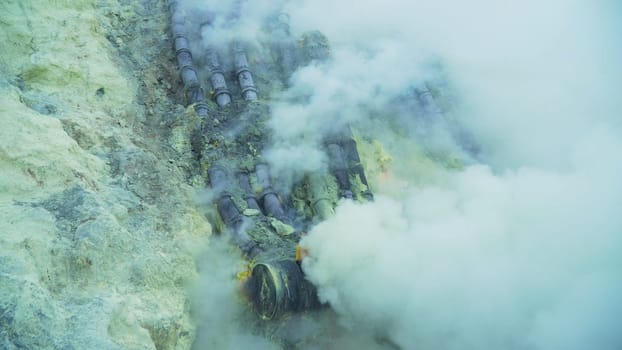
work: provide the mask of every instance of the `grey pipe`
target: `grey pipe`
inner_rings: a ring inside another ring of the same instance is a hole
[[[257,93],[257,89],[255,87],[251,71],[250,71],[247,58],[245,51],[240,43],[235,43],[233,51],[234,51],[234,63],[236,71],[236,75],[238,79],[241,90],[241,93],[244,99],[248,101],[254,101],[258,99]]]
[[[279,56],[279,64],[284,79],[288,80],[291,75],[296,71],[298,63],[297,53],[296,50],[296,46],[294,42],[290,40],[280,43],[278,50]]]
[[[327,146],[327,151],[329,159],[329,168],[331,172],[335,177],[341,191],[341,198],[353,199],[353,195],[350,182],[348,176],[347,165],[341,146],[336,143],[329,143]]]
[[[206,58],[207,66],[210,72],[210,81],[212,86],[214,90],[214,96],[218,105],[223,106],[228,105],[231,101],[231,93],[227,87],[225,77],[221,67],[218,55],[213,48],[208,48],[206,54]]]
[[[356,143],[352,137],[348,137],[341,140],[340,143],[346,163],[348,167],[351,174],[358,175],[360,180],[367,188],[362,195],[368,200],[373,200],[373,195],[369,189],[369,187],[361,161],[358,152],[357,148]]]
[[[270,178],[269,169],[267,164],[258,164],[255,168],[255,173],[259,184],[262,188],[261,200],[266,214],[267,215],[274,217],[285,223],[289,223],[289,220],[285,214],[282,206],[277,194],[272,188]]]
[[[212,188],[219,192],[217,201],[218,211],[223,221],[232,231],[232,240],[242,251],[245,255],[252,258],[258,254],[260,250],[256,242],[253,241],[243,228],[244,218],[240,211],[232,199],[232,195],[229,191],[231,184],[229,183],[227,174],[223,167],[216,166],[212,166],[208,171],[209,178]]]
[[[261,210],[258,203],[250,184],[250,179],[249,175],[246,171],[238,172],[238,181],[244,193],[244,198],[247,204],[248,208],[257,210]]]
[[[176,57],[179,68],[182,81],[184,85],[188,105],[194,104],[195,111],[202,117],[207,117],[209,112],[208,107],[205,101],[196,70],[193,64],[193,60],[185,28],[185,18],[178,7],[178,1],[174,0],[169,0],[169,9],[171,13],[171,23]]]
[[[293,39],[291,38],[290,31],[289,21],[290,19],[289,15],[285,13],[281,13],[278,17],[278,23],[283,36],[282,42],[279,49],[280,59],[280,65],[284,75],[287,77],[292,74],[296,67],[297,63],[296,50],[296,46]]]
[[[232,199],[232,195],[229,191],[231,186],[227,178],[226,172],[223,168],[216,166],[212,166],[208,171],[209,178],[212,188],[218,192],[218,209],[222,219],[227,226],[237,230],[241,227],[243,219],[242,215],[235,204]]]
[[[240,0],[235,0],[231,5],[231,12],[230,10],[228,17],[227,15],[227,19],[230,23],[234,23],[236,22],[240,19],[242,7],[242,1]]]
[[[214,91],[214,97],[218,105],[222,107],[231,103],[231,94],[227,86],[224,74],[222,70],[219,58],[217,53],[213,47],[207,45],[205,58],[207,69],[210,71],[210,82]],[[207,18],[207,20],[201,24],[201,31],[203,34],[203,27],[209,25],[213,18]],[[207,41],[205,37],[203,41]]]
[[[331,200],[326,179],[326,177],[316,172],[307,175],[308,191],[310,198],[312,208],[314,212],[321,220],[325,220],[334,215],[333,201]]]
[[[287,81],[293,72],[296,70],[299,60],[297,52],[295,40],[291,36],[289,22],[290,18],[288,14],[280,12],[270,17],[269,23],[270,37],[272,41],[271,50],[276,53],[278,60],[278,65],[281,71],[283,80],[287,83]]]

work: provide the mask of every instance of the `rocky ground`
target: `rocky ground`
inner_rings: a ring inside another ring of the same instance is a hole
[[[167,26],[168,18],[164,1],[61,0],[52,2],[36,0],[7,0],[0,4],[0,170],[0,349],[189,349],[195,337],[195,326],[191,318],[186,286],[196,279],[195,255],[207,246],[212,229],[195,204],[195,189],[203,187],[202,179],[196,175],[188,136],[193,128],[192,119],[183,118],[184,108],[174,103],[177,99],[171,83],[178,80]]]
[[[222,153],[225,130],[235,123],[246,125],[248,144],[232,143],[236,166],[251,167],[265,143],[259,131],[269,118],[270,93],[283,90],[286,77],[279,77],[279,64],[248,53],[263,102],[249,106],[240,100],[220,111],[212,100],[208,102],[215,118],[203,125],[191,108],[186,109],[170,33],[169,18],[166,0],[5,0],[0,3],[0,261],[0,349],[140,349],[243,348],[260,340],[268,349],[284,345],[288,348],[338,348],[347,337],[347,344],[376,344],[378,349],[392,346],[372,334],[350,333],[339,325],[336,316],[329,310],[313,316],[295,316],[283,322],[263,323],[251,318],[238,319],[239,305],[231,306],[234,283],[213,287],[204,284],[234,278],[239,260],[235,253],[205,259],[212,231],[211,223],[220,225],[205,193],[205,168],[231,155]],[[434,179],[441,162],[447,168],[461,167],[452,157],[437,159],[426,154],[407,133],[373,134],[387,126],[384,118],[371,118],[366,126],[354,131],[370,184],[377,192],[399,192],[403,189],[393,181],[381,181],[391,161],[391,150],[409,149],[407,160],[393,165],[395,175],[417,173],[419,182]],[[294,189],[290,196],[301,217],[311,218],[306,192]],[[199,278],[200,267],[211,277]],[[196,139],[202,141],[202,150],[197,151]],[[204,155],[200,164],[197,157],[198,152]],[[240,337],[239,326],[247,333]],[[216,339],[228,336],[234,341]],[[232,85],[232,94],[240,94]],[[235,114],[235,121],[226,119]]]

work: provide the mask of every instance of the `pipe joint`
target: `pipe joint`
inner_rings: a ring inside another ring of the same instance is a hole
[[[238,68],[236,71],[236,75],[240,76],[241,74],[245,73],[252,74],[249,68],[250,67],[245,66],[245,67]]]
[[[194,104],[194,109],[197,114],[198,115],[202,117],[207,117],[209,114],[209,108],[207,104],[202,102],[201,102]]]
[[[230,91],[226,88],[216,88],[214,91],[214,97],[218,100],[221,95],[225,95],[229,98],[229,102],[231,96]],[[220,106],[220,103],[219,104]]]
[[[257,94],[257,90],[253,87],[249,87],[242,90],[242,92],[243,98],[247,101],[256,101],[258,98]]]
[[[186,63],[180,66],[182,77],[186,75],[186,74],[190,75],[191,74],[196,78],[197,74],[197,72],[193,65],[190,63]],[[197,86],[198,84],[198,79],[191,79],[192,80],[197,80]]]
[[[278,195],[275,190],[271,187],[268,187],[263,190],[261,195],[260,198],[263,201],[265,197],[269,195],[273,195],[277,197],[278,199]]]

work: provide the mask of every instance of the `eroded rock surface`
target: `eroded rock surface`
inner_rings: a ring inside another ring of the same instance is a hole
[[[170,47],[166,26],[166,9],[163,1],[144,1],[138,2],[94,0],[49,1],[35,0],[7,0],[0,3],[0,186],[0,349],[189,349],[195,336],[195,327],[191,321],[186,287],[196,276],[194,254],[207,244],[212,229],[194,203],[194,167],[189,141],[192,119],[180,120],[184,108],[175,105],[170,84],[172,54],[165,50]]]

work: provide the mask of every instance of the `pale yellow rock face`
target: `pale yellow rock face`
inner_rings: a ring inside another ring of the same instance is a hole
[[[7,29],[0,32],[3,71],[9,76],[18,76],[23,83],[25,89],[39,90],[48,94],[60,94],[67,105],[76,112],[88,112],[107,103],[120,103],[127,102],[127,97],[132,95],[135,88],[134,83],[123,77],[117,65],[110,56],[109,49],[96,7],[96,1],[83,0],[69,1],[52,1],[36,0],[12,1],[3,1],[0,7],[3,25]],[[100,87],[106,90],[106,101],[98,100],[95,93]]]
[[[0,132],[0,166],[2,170],[3,176],[0,180],[0,192],[3,199],[22,199],[26,196],[40,196],[60,190],[78,182],[83,178],[93,180],[105,172],[107,168],[104,162],[80,148],[76,142],[65,132],[59,119],[49,117],[41,115],[29,108],[21,102],[19,92],[14,88],[4,87],[0,96],[0,121],[2,125]]]
[[[0,6],[0,349],[190,349],[196,332],[188,308],[187,286],[196,279],[195,254],[207,245],[211,227],[194,203],[194,190],[186,182],[187,154],[178,158],[160,152],[167,140],[156,131],[148,132],[144,126],[157,112],[146,112],[151,106],[138,103],[140,75],[130,71],[131,65],[115,46],[123,47],[122,38],[114,39],[115,45],[107,38],[116,24],[111,19],[135,20],[128,6],[115,1],[3,0]],[[165,25],[162,19],[155,18],[153,26]]]

